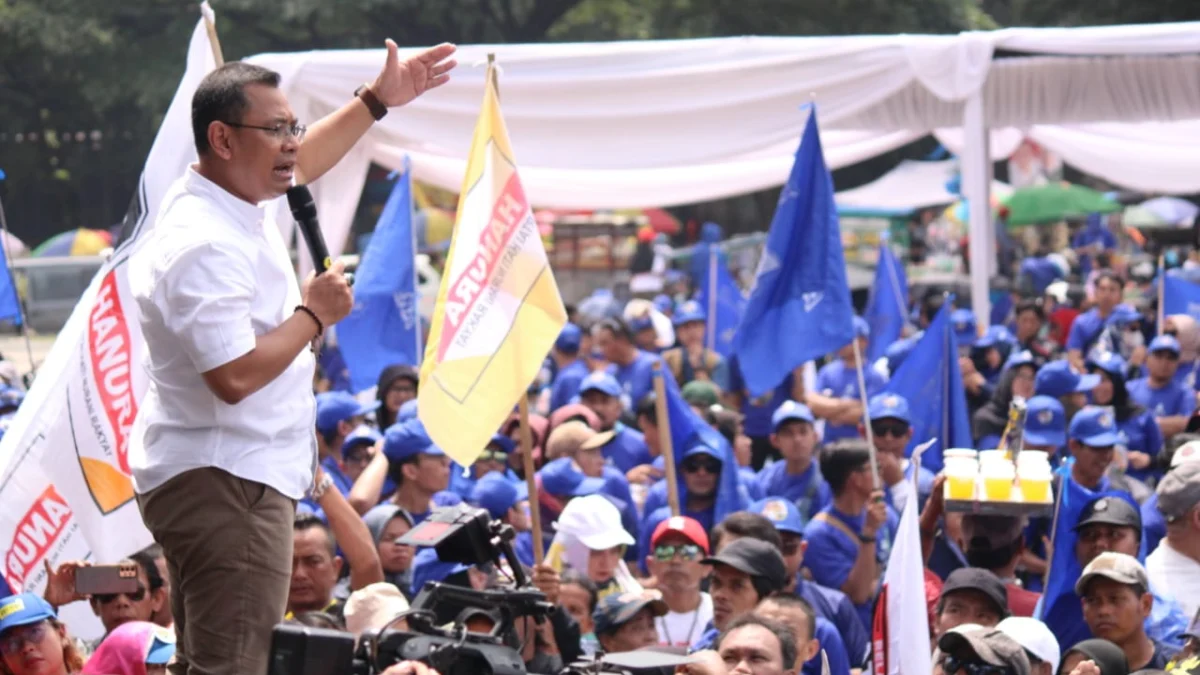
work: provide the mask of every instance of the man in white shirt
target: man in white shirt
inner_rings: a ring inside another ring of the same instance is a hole
[[[192,127],[199,159],[169,190],[148,240],[131,256],[129,277],[149,353],[146,365],[151,380],[130,437],[132,474],[142,516],[167,557],[178,645],[171,673],[196,675],[266,673],[272,627],[283,618],[291,572],[295,502],[309,492],[318,500],[331,481],[312,487],[317,463],[311,343],[349,312],[354,301],[340,264],[298,287],[286,248],[264,202],[278,199],[297,180],[313,181],[334,165],[389,107],[401,105],[447,80],[454,46],[445,44],[401,62],[390,39],[384,68],[373,84],[361,86],[349,103],[314,125],[307,139],[279,86],[279,74],[245,63],[228,63],[204,77],[192,100]]]
[[[699,521],[683,516],[674,516],[662,521],[655,529],[651,537],[650,553],[645,563],[654,577],[668,611],[654,620],[657,630],[659,644],[676,647],[688,647],[702,636],[713,616],[713,599],[701,590],[701,583],[708,573],[708,569],[700,561],[709,554],[709,539]]]
[[[1200,507],[1200,462],[1188,462],[1179,465],[1164,476],[1157,489],[1158,501],[1157,507],[1167,521],[1167,535],[1146,559],[1146,569],[1152,585],[1162,589],[1168,589],[1187,616],[1195,616],[1200,608]]]

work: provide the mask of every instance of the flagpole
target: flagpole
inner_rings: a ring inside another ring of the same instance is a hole
[[[1160,253],[1158,263],[1159,280],[1158,287],[1157,328],[1156,335],[1162,335],[1165,321],[1165,261],[1164,254]]]
[[[716,293],[717,253],[714,243],[709,243],[708,290],[707,327],[706,335],[709,351],[716,352],[716,333],[717,329],[716,312]]]
[[[406,155],[404,159],[404,166],[405,178],[408,182],[410,213],[409,226],[413,259],[412,263],[413,277],[413,298],[414,336],[415,349],[414,356],[418,369],[423,360],[422,339],[422,328],[420,310],[420,297],[419,274],[416,263],[418,253],[416,232],[415,203],[410,157]]]
[[[662,363],[659,359],[653,366],[653,379],[655,395],[655,407],[656,423],[658,430],[660,451],[663,456],[666,476],[669,508],[672,516],[681,515],[675,460],[666,395],[666,389],[662,369]]]
[[[3,234],[4,240],[3,244],[6,264],[21,323],[21,331],[25,344],[30,367],[29,374],[36,377],[37,365],[34,360],[31,338],[24,304],[18,291],[12,252],[10,246],[11,236],[9,232],[2,200],[0,200],[0,230]],[[0,175],[0,181],[4,181],[4,177]]]
[[[215,24],[215,15],[209,3],[206,1],[201,3],[201,11],[204,21],[216,67],[220,67],[224,65],[223,52],[218,37]]]
[[[536,477],[532,452],[532,435],[529,420],[529,412],[528,397],[527,393],[522,393],[519,403],[519,433],[524,473],[528,491],[531,500],[530,517],[530,525],[532,534],[535,564],[541,565],[544,560],[543,534],[540,509],[537,504],[536,494],[538,494]]]
[[[878,460],[870,418],[862,355],[856,335],[852,341],[854,352],[860,398],[863,409],[863,416],[865,423],[865,431],[869,448],[870,465],[875,489],[882,488],[878,464]]]

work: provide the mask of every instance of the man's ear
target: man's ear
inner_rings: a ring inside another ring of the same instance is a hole
[[[335,572],[338,577],[340,577],[344,561],[341,556],[335,556],[333,560],[333,567]]]
[[[156,613],[162,611],[168,601],[166,587],[161,587],[151,593],[153,612]]]
[[[821,648],[819,640],[814,638],[803,645],[801,652],[801,660],[805,663],[814,658],[819,656]]]

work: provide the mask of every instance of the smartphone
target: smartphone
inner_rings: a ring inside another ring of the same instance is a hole
[[[84,595],[98,595],[124,593],[129,594],[136,593],[139,587],[136,563],[121,563],[112,565],[99,565],[77,568],[75,576],[75,589],[77,593]]]

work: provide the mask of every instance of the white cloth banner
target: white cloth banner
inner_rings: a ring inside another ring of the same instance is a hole
[[[135,502],[127,456],[129,432],[148,381],[142,365],[144,346],[134,304],[127,285],[125,262],[157,216],[157,208],[168,186],[196,159],[190,124],[191,97],[201,79],[216,66],[203,19],[193,32],[187,56],[187,69],[155,139],[125,224],[125,237],[84,294],[49,353],[32,388],[0,444],[0,548],[4,553],[3,579],[14,593],[40,590],[46,584],[45,564],[77,559],[110,564],[152,543]],[[87,636],[84,626],[97,623],[84,602],[65,608],[74,634]]]
[[[907,675],[930,672],[932,667],[929,645],[929,629],[925,594],[924,569],[918,521],[918,500],[910,498],[906,500],[885,574],[882,595],[877,605],[873,635],[874,675]],[[914,475],[919,469],[919,457],[917,457]]]

